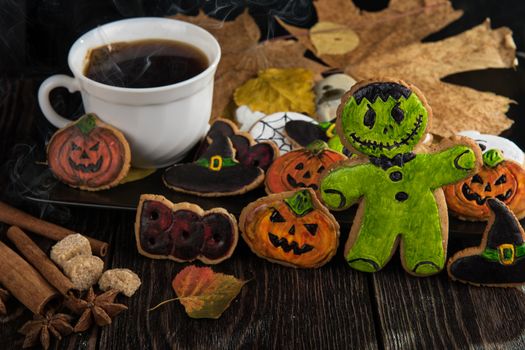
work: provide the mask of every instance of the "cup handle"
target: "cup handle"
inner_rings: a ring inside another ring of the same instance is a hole
[[[77,79],[71,77],[66,75],[53,75],[45,80],[40,86],[38,92],[38,99],[39,105],[44,115],[52,125],[58,128],[62,128],[72,121],[63,117],[56,112],[52,106],[49,99],[49,94],[54,88],[61,87],[67,88],[70,93],[71,93],[81,90]]]

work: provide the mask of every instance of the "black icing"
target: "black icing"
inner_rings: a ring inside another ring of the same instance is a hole
[[[407,200],[409,196],[408,195],[406,192],[401,192],[403,191],[396,193],[395,198],[398,201],[402,202]]]
[[[416,135],[419,130],[423,120],[423,116],[419,115],[416,120],[414,124],[413,128],[410,133],[398,141],[394,141],[391,143],[383,143],[378,141],[374,141],[363,139],[354,132],[349,134],[353,141],[358,144],[367,147],[374,149],[378,148],[381,150],[385,149],[390,150],[398,147],[402,145],[407,145],[410,140]]]
[[[487,246],[494,249],[498,246],[505,243],[520,245],[524,243],[522,235],[522,231],[520,223],[505,204],[498,200],[492,199],[488,199],[487,202],[488,205],[495,215],[494,221],[488,233],[487,240]]]
[[[473,255],[460,258],[453,262],[450,268],[450,273],[457,279],[478,284],[498,284],[521,283],[525,282],[525,259],[522,258],[517,260],[513,265],[504,265],[497,262],[489,261],[479,255]]]
[[[369,159],[372,164],[376,166],[380,167],[384,170],[386,170],[393,166],[403,167],[405,163],[406,163],[416,158],[416,154],[409,152],[410,153],[397,154],[392,158],[382,155],[378,157],[370,156]]]
[[[397,182],[401,180],[402,180],[402,173],[399,171],[395,171],[391,173],[390,173],[389,177],[393,182]]]
[[[385,103],[391,95],[396,101],[402,96],[408,98],[412,92],[409,88],[403,85],[397,83],[389,82],[378,82],[369,84],[357,90],[353,95],[357,103],[360,104],[363,98],[366,98],[369,102],[373,103],[377,98],[381,98]]]
[[[293,251],[294,255],[301,255],[310,251],[313,250],[313,246],[308,244],[304,244],[300,248],[297,242],[293,241],[290,244],[286,238],[280,238],[274,234],[269,232],[268,234],[269,240],[275,248],[281,248],[284,252],[288,252]]]

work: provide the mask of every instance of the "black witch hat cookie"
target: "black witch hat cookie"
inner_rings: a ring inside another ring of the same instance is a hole
[[[235,157],[241,164],[259,167],[266,171],[275,159],[279,156],[279,151],[275,143],[268,141],[264,141],[256,143],[250,134],[239,130],[235,123],[229,120],[218,118],[212,124],[206,136],[198,149],[196,158],[200,158],[209,146],[214,138],[218,135],[226,136],[232,143],[235,153]]]
[[[256,166],[243,164],[234,159],[235,153],[231,142],[225,135],[217,134],[211,141],[209,146],[199,159],[192,163],[182,164],[177,164],[166,170],[163,176],[163,180],[166,186],[176,191],[188,193],[206,197],[230,196],[244,193],[260,185],[264,180],[264,171],[260,168]]]
[[[447,266],[448,274],[452,279],[471,284],[495,287],[514,287],[525,283],[525,233],[517,218],[503,202],[497,199],[488,199],[487,203],[491,211],[491,216],[479,247],[471,247],[456,253],[449,261]]]

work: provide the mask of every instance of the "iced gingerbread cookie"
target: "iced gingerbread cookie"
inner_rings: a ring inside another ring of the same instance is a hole
[[[499,136],[487,134],[482,134],[477,131],[470,130],[466,131],[462,131],[457,134],[468,137],[474,139],[483,152],[484,153],[491,149],[495,149],[500,151],[505,159],[511,160],[523,165],[525,161],[525,156],[522,150],[513,142],[505,138]]]
[[[329,121],[336,117],[336,112],[342,96],[357,82],[353,78],[345,74],[337,73],[339,74],[333,74],[323,79],[316,84],[314,89],[316,97],[316,103],[317,107],[316,112],[320,121]]]
[[[197,153],[197,159],[202,155],[209,146],[213,139],[218,135],[226,136],[231,142],[235,150],[235,159],[241,164],[262,168],[265,172],[274,160],[280,154],[275,143],[268,141],[263,141],[256,143],[250,134],[239,130],[235,123],[229,120],[219,118],[214,121],[209,130],[205,138],[202,142]]]
[[[293,144],[287,138],[284,130],[287,123],[293,120],[301,120],[316,123],[316,121],[312,118],[303,114],[292,112],[278,112],[273,114],[267,115],[260,119],[251,127],[249,132],[257,142],[266,141],[271,141],[275,143],[279,149],[280,153],[283,154],[292,150]]]
[[[176,191],[188,193],[206,197],[227,196],[241,194],[257,187],[264,181],[264,170],[255,165],[239,163],[234,157],[235,151],[229,138],[217,132],[211,140],[211,143],[201,157],[192,163],[182,164],[177,164],[166,170],[163,176],[163,180],[166,186]]]
[[[342,141],[351,151],[366,155],[368,159],[349,160],[346,164],[332,168],[321,181],[320,191],[325,205],[335,210],[344,210],[358,201],[359,205],[344,252],[345,257],[352,268],[367,272],[375,272],[384,267],[394,253],[399,241],[402,264],[406,271],[417,276],[425,276],[437,273],[444,268],[448,235],[448,220],[445,201],[441,187],[468,177],[476,171],[481,154],[478,147],[470,139],[458,140],[447,147],[443,146],[432,153],[414,154],[414,149],[423,139],[431,118],[431,110],[421,92],[415,87],[400,80],[380,79],[361,82],[355,85],[343,98],[338,110],[337,131]]]
[[[117,185],[125,177],[129,170],[131,157],[130,148],[124,136],[120,131],[98,119],[95,114],[86,114],[76,121],[57,131],[50,140],[47,149],[47,157],[49,166],[54,175],[61,181],[73,187],[91,191],[106,189]]]
[[[194,204],[185,202],[174,204],[161,195],[142,194],[137,209],[135,225],[135,236],[139,253],[152,259],[168,259],[180,262],[192,261],[196,259],[208,264],[217,264],[230,257],[233,253],[238,241],[237,221],[234,216],[222,208],[216,208],[206,211]]]
[[[278,158],[269,168],[265,179],[266,193],[278,193],[308,187],[317,192],[319,188],[319,180],[322,173],[328,168],[336,163],[348,158],[340,153],[330,149],[324,141],[317,140],[305,148],[294,150],[285,154]]]
[[[519,222],[507,206],[501,201],[491,198],[486,201],[491,211],[490,218],[479,247],[468,248],[457,253],[448,261],[447,268],[449,276],[454,280],[477,285],[497,287],[511,287],[523,285],[525,281],[525,233]]]
[[[336,220],[319,201],[311,189],[303,189],[301,190],[269,195],[249,204],[241,213],[239,226],[244,240],[255,254],[270,261],[291,267],[308,268],[320,267],[329,261],[335,254],[337,250],[339,234],[339,226]]]
[[[496,198],[504,202],[514,213],[521,220],[525,215],[525,170],[523,166],[511,160],[504,159],[502,154],[499,150],[493,149],[488,149],[483,154],[483,166],[475,175],[463,181],[443,187],[448,207],[452,214],[463,220],[478,221],[484,221],[490,219],[490,209],[488,205],[487,200],[491,198]]]

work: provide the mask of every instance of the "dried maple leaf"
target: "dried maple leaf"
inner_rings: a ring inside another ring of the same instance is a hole
[[[0,289],[0,315],[4,315],[7,314],[7,311],[5,303],[8,299],[10,294],[9,293],[9,292],[1,288]]]
[[[43,348],[47,350],[49,348],[51,335],[60,341],[63,336],[71,334],[74,331],[70,324],[71,316],[60,313],[56,314],[52,311],[48,311],[45,316],[39,315],[35,315],[33,320],[27,322],[20,328],[19,332],[25,336],[23,347],[24,348],[35,346],[39,341]]]
[[[246,282],[229,275],[214,272],[211,268],[207,267],[188,266],[177,274],[172,283],[173,288],[178,296],[178,300],[182,303],[188,315],[193,318],[211,318],[218,319],[229,306],[232,301],[238,294]]]
[[[207,30],[216,37],[221,47],[222,55],[215,77],[212,113],[212,119],[220,117],[222,113],[230,101],[234,90],[247,80],[255,76],[261,70],[269,68],[303,68],[308,69],[315,73],[319,73],[327,68],[322,65],[304,57],[305,48],[301,44],[295,41],[278,39],[266,41],[259,43],[260,31],[253,19],[245,12],[232,21],[222,21],[211,18],[201,12],[196,16],[187,16],[178,14],[174,18],[198,25]]]
[[[347,72],[359,78],[372,76],[398,76],[417,85],[423,92],[432,108],[434,117],[429,131],[442,136],[451,136],[459,131],[474,128],[480,132],[498,134],[512,125],[512,120],[508,119],[505,114],[512,100],[489,92],[481,92],[470,88],[444,83],[440,79],[450,74],[490,67],[513,67],[515,47],[511,37],[511,31],[507,28],[491,29],[488,20],[486,22],[468,31],[441,41],[429,43],[417,43],[392,51],[390,55],[372,55],[358,64],[347,67]]]
[[[116,290],[110,290],[97,296],[91,287],[86,294],[85,299],[81,299],[73,297],[66,298],[64,305],[72,311],[80,315],[81,315],[74,328],[74,332],[81,332],[85,331],[91,327],[93,321],[99,326],[105,326],[111,324],[113,318],[121,312],[128,309],[126,305],[114,303],[114,301],[119,292]]]
[[[340,68],[358,80],[384,76],[398,77],[415,84],[423,91],[434,111],[434,117],[430,131],[441,136],[449,136],[463,129],[478,129],[483,132],[499,134],[513,123],[505,115],[511,100],[491,93],[481,92],[474,89],[443,83],[440,79],[449,74],[477,69],[514,67],[515,61],[515,49],[510,30],[506,28],[491,30],[488,22],[454,37],[431,43],[420,43],[423,38],[437,31],[461,16],[462,12],[453,9],[448,0],[391,0],[389,5],[384,11],[372,12],[360,11],[351,1],[339,0],[324,0],[314,2],[320,22],[329,22],[348,27],[357,33],[360,42],[356,48],[343,55],[318,54],[319,58],[333,67]],[[279,22],[306,47],[316,53],[316,48],[311,42],[309,30],[295,27]]]

